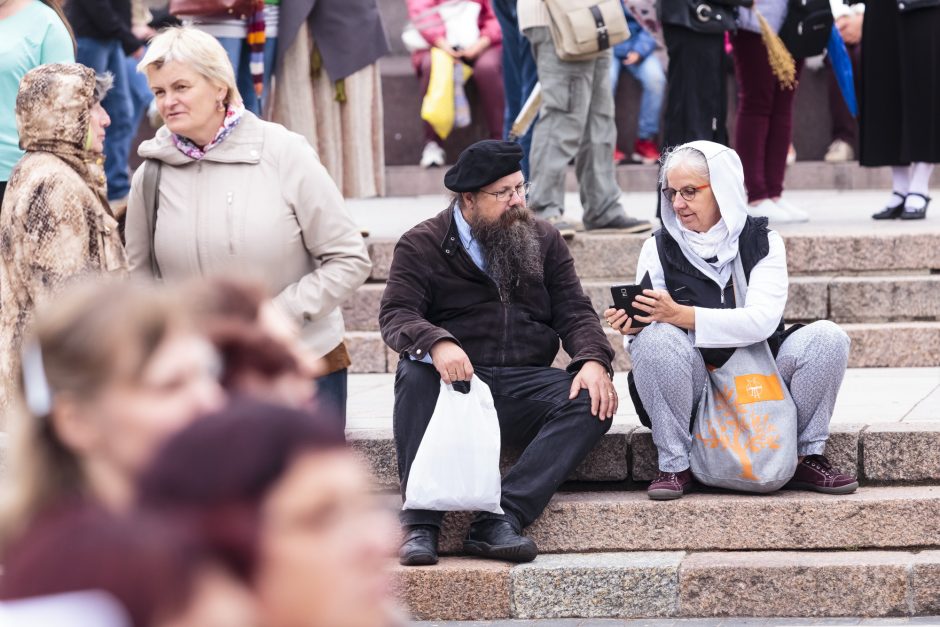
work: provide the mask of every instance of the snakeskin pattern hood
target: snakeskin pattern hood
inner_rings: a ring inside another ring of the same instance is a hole
[[[94,71],[80,64],[46,64],[38,67],[28,72],[21,81],[16,101],[16,117],[21,149],[28,151],[41,151],[62,154],[84,155],[88,152],[84,148],[90,122],[91,110],[95,102],[94,94],[96,81]]]

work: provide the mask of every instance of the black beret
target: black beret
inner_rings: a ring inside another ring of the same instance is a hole
[[[461,153],[455,165],[449,169],[444,178],[445,187],[454,192],[470,192],[478,190],[503,177],[521,170],[521,161],[524,155],[522,147],[518,143],[498,140],[484,140],[475,143]]]

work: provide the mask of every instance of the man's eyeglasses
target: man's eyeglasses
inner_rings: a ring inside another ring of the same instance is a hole
[[[507,188],[496,192],[492,192],[484,190],[479,190],[480,192],[494,196],[496,200],[502,202],[509,201],[514,193],[518,195],[520,198],[525,199],[532,187],[532,182],[525,182],[513,188]]]
[[[700,186],[687,186],[677,190],[670,187],[666,187],[661,190],[665,198],[671,203],[674,201],[676,195],[679,194],[685,201],[690,202],[694,200],[699,191],[710,187],[710,184],[705,184]]]

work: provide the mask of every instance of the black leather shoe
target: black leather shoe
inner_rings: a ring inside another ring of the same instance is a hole
[[[894,191],[893,194],[901,199],[898,204],[886,207],[881,211],[872,215],[872,218],[876,220],[883,220],[898,219],[904,210],[906,196],[898,192]]]
[[[433,565],[438,562],[438,549],[439,529],[432,525],[413,525],[405,528],[405,536],[399,551],[399,561],[401,565],[410,566]]]
[[[517,532],[509,522],[501,519],[485,519],[472,524],[463,545],[464,551],[469,555],[486,558],[522,563],[534,560],[538,554],[538,549],[533,541]]]
[[[905,206],[899,217],[902,220],[908,220],[925,219],[927,208],[932,198],[912,191],[908,196],[918,196],[924,199],[925,203],[922,208],[918,209],[909,208]]]

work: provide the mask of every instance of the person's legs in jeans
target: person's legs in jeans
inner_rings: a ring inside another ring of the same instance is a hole
[[[559,60],[548,27],[534,27],[526,30],[525,34],[532,44],[542,90],[542,102],[540,117],[535,126],[530,157],[530,169],[533,186],[529,196],[529,206],[541,218],[558,218],[564,213],[564,192],[568,163],[577,153],[586,129],[595,61],[566,62]],[[606,74],[603,78],[605,89],[610,99],[609,78]],[[612,144],[613,135],[605,139]],[[611,149],[610,161],[613,168]]]
[[[502,139],[505,108],[505,101],[503,83],[501,75],[502,48],[499,44],[486,49],[475,61],[473,65],[473,74],[471,78],[480,97],[490,139]]]
[[[651,54],[639,63],[625,66],[630,73],[641,83],[643,90],[639,112],[637,138],[655,141],[659,132],[659,125],[666,82],[665,74],[658,58]]]
[[[528,40],[519,32],[515,0],[492,0],[493,9],[501,28],[503,38],[502,45],[503,79],[505,98],[503,137],[508,137],[512,125],[538,80],[535,62]],[[524,151],[524,157],[521,165],[525,177],[529,179],[529,157],[534,125],[518,140]]]
[[[98,73],[111,72],[113,76],[113,86],[101,104],[112,121],[107,130],[104,147],[105,161],[105,172],[107,179],[108,199],[113,201],[125,198],[130,190],[130,181],[127,168],[130,146],[135,130],[132,126],[132,107],[127,69],[127,61],[119,40],[101,40],[82,37],[77,40],[78,48],[77,61],[93,69]]]
[[[246,109],[260,115],[259,103],[255,93],[251,76],[249,61],[250,50],[246,38],[228,37],[219,37],[218,40],[226,52],[232,65],[236,81],[236,85],[241,96]]]
[[[609,84],[610,68],[612,56],[609,52],[593,59],[587,95],[589,99],[583,133],[575,160],[575,168],[579,186],[579,194],[584,211],[583,222],[586,229],[604,228],[625,214],[620,201],[621,191],[617,183],[614,156],[617,133],[614,115],[614,103]]]
[[[770,117],[765,152],[765,172],[764,176],[767,192],[769,197],[776,200],[782,195],[787,155],[792,139],[792,127],[793,105],[797,88],[787,89],[781,87],[771,73],[771,79],[773,83],[773,105]],[[796,61],[796,75],[799,76],[803,63],[802,59]]]
[[[771,196],[766,178],[767,145],[770,128],[770,117],[774,107],[775,93],[778,87],[770,69],[765,47],[759,34],[741,30],[734,36],[734,51],[735,69],[739,90],[736,129],[735,148],[741,158],[749,202],[755,203]],[[785,163],[787,145],[784,151],[783,159]]]
[[[146,75],[136,70],[138,60],[133,57],[126,57],[127,71],[129,82],[132,107],[131,126],[135,135],[139,129],[142,119],[154,97],[149,88]]]

